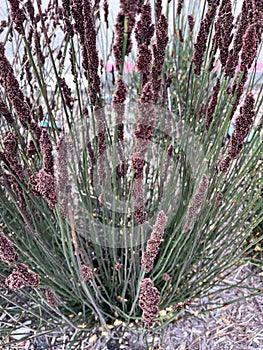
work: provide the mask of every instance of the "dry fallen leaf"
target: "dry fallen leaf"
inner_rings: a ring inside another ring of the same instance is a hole
[[[94,334],[89,340],[89,344],[94,344],[97,340],[98,338],[96,334]]]
[[[117,327],[118,326],[122,324],[123,322],[120,320],[115,320],[114,325],[115,326]]]

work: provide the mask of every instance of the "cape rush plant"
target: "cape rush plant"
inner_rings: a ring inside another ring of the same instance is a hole
[[[184,308],[191,307],[198,312],[200,299],[210,295],[217,285],[218,291],[235,286],[225,283],[225,278],[248,259],[256,244],[262,242],[262,231],[250,238],[262,221],[262,85],[258,76],[257,59],[262,46],[263,10],[259,0],[244,0],[240,15],[235,12],[235,1],[227,0],[203,1],[157,1],[120,0],[114,24],[112,18],[114,1],[66,0],[50,0],[47,6],[39,0],[7,0],[8,17],[1,24],[0,61],[0,268],[1,286],[1,340],[3,347],[16,343],[8,337],[27,323],[28,330],[23,339],[53,332],[71,332],[68,348],[79,347],[93,328],[98,327],[112,338],[117,337],[112,326],[117,319],[146,342],[148,331],[156,332],[182,316]],[[251,297],[263,293],[247,285]]]

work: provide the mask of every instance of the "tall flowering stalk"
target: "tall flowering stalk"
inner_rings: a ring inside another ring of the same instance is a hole
[[[14,123],[14,119],[10,110],[5,102],[0,95],[0,112],[1,114],[5,119],[8,124],[12,124]]]
[[[243,73],[238,76],[237,77],[232,87],[232,96],[236,97],[235,98],[235,101],[232,108],[231,113],[231,119],[233,116],[237,109],[244,91],[245,89],[245,85],[248,78],[248,70],[246,69]]]
[[[244,141],[248,135],[255,118],[255,112],[254,107],[255,101],[253,93],[249,93],[246,97],[243,105],[240,109],[240,113],[235,122],[235,129],[230,139],[229,144],[227,148],[227,156],[221,161],[220,166],[220,170],[223,172],[227,172],[230,165],[231,159],[236,159],[240,153],[244,145]]]
[[[220,60],[223,67],[226,65],[227,60],[229,52],[229,48],[233,37],[232,31],[234,27],[233,20],[234,22],[234,17],[232,13],[232,7],[231,0],[223,0],[220,7],[219,11],[218,18],[215,24],[216,38],[217,42],[220,52]]]
[[[23,93],[20,88],[18,81],[15,75],[12,67],[5,55],[5,51],[4,44],[0,42],[0,75],[1,83],[3,86],[9,99],[11,101],[18,118],[22,126],[26,129],[30,127],[34,132],[36,139],[39,139],[41,132],[41,130],[32,117],[30,108]]]
[[[104,110],[98,107],[98,106],[93,110],[95,110],[96,120],[96,129],[97,151],[98,173],[100,184],[104,184],[106,176],[105,161],[106,163],[106,128]]]
[[[180,16],[182,9],[184,0],[178,0],[177,5],[177,15]]]
[[[113,47],[113,51],[115,59],[115,65],[120,72],[123,67],[123,63],[125,56],[131,52],[132,46],[131,36],[135,25],[135,19],[138,9],[138,0],[130,0],[132,1],[124,0],[120,0],[120,10],[118,14],[116,20],[115,29],[116,36],[115,41]]]
[[[253,5],[251,1],[243,1],[240,20],[239,22],[237,31],[234,38],[233,47],[229,52],[227,61],[225,67],[225,75],[230,77],[234,77],[235,70],[238,64],[239,58],[239,54],[242,48],[243,42],[243,38],[248,27],[250,23],[250,15],[252,14],[253,10]]]
[[[218,78],[214,87],[213,86],[213,90],[206,113],[206,129],[208,130],[211,124],[213,117],[213,113],[215,112],[216,104],[217,106],[218,97],[220,89],[220,79]]]
[[[21,181],[25,180],[25,175],[20,161],[18,155],[18,139],[16,134],[11,132],[6,132],[5,136],[3,140],[4,151],[4,155],[5,159],[12,171],[15,176]]]
[[[205,17],[201,22],[200,27],[196,41],[194,45],[194,52],[193,56],[192,61],[194,65],[194,70],[195,74],[200,75],[203,62],[204,56],[206,50],[208,37],[210,32],[212,22],[214,20],[219,2],[220,1],[216,0],[211,6],[208,10]]]
[[[51,209],[57,204],[57,195],[55,179],[54,174],[54,163],[52,151],[52,145],[49,134],[46,129],[43,129],[40,139],[40,145],[41,151],[43,158],[43,165],[41,171],[37,172],[35,180],[33,180],[33,190],[37,192],[46,200],[48,204]]]
[[[74,30],[71,22],[69,18],[70,14],[70,8],[71,0],[62,0],[63,18],[65,25],[65,30],[70,37],[73,37],[74,33]]]
[[[24,22],[26,18],[23,10],[20,6],[19,0],[8,0],[10,4],[11,11],[11,15],[12,19],[15,24],[15,27],[18,33],[22,35],[24,35],[24,30],[23,28]]]
[[[18,259],[18,254],[15,250],[12,242],[5,236],[3,232],[0,232],[0,258],[9,265],[11,266],[17,263]]]
[[[98,73],[99,64],[98,53],[96,47],[96,33],[94,21],[93,16],[92,6],[90,0],[73,0],[70,10],[73,18],[75,22],[74,27],[75,31],[78,33],[81,46],[82,54],[82,65],[85,71],[88,75],[89,85],[89,93],[92,105],[94,106],[100,104],[100,79]]]
[[[140,289],[139,304],[140,308],[144,311],[142,317],[147,327],[151,327],[154,323],[154,319],[159,315],[159,310],[158,306],[160,301],[160,293],[156,287],[154,287],[154,285],[151,279],[149,278],[145,278],[141,283]]]
[[[26,286],[29,286],[33,288],[37,288],[39,285],[40,280],[38,275],[28,270],[28,267],[24,264],[20,263],[17,265],[17,269],[16,269],[6,278],[5,283],[9,288],[15,290],[20,289]]]
[[[58,302],[53,291],[53,290],[49,289],[51,288],[46,288],[45,293],[46,298],[48,303],[53,307],[56,308],[58,306]]]
[[[252,64],[256,56],[258,47],[258,38],[257,40],[255,25],[253,24],[248,26],[246,30],[245,34],[243,38],[241,53],[241,65],[242,77],[238,76],[236,78],[232,88],[232,95],[236,94],[236,98],[231,112],[231,117],[233,117],[236,110],[240,102],[241,97],[244,91],[245,84],[248,78],[248,71]],[[238,80],[240,80],[238,85]]]
[[[127,43],[125,55],[127,55],[131,52],[132,46],[131,36],[135,25],[135,18],[138,11],[138,0],[120,0],[120,7],[127,21]]]
[[[43,157],[43,167],[46,172],[51,174],[52,176],[54,173],[54,163],[52,151],[52,145],[51,140],[49,134],[46,129],[42,129],[42,131],[40,139],[40,146]]]
[[[84,44],[86,48],[87,52],[87,64],[88,64],[87,68],[89,76],[89,87],[91,102],[94,105],[100,105],[100,78],[98,74],[99,62],[98,54],[96,46],[96,33],[94,21],[93,16],[91,1],[89,0],[83,0],[83,14],[85,35]]]
[[[57,180],[56,187],[59,207],[62,215],[64,218],[68,212],[68,207],[69,199],[68,197],[70,193],[69,176],[68,168],[69,158],[68,145],[66,141],[65,135],[61,135],[61,136],[56,147],[57,155],[56,159],[57,173]]]
[[[18,146],[18,138],[16,134],[11,132],[6,132],[2,143],[3,145],[3,151],[0,155],[0,160],[11,170],[11,174],[8,174],[7,176],[9,187],[12,187],[15,193],[18,198],[18,204],[20,209],[22,213],[27,219],[27,225],[31,222],[30,216],[28,212],[26,203],[25,194],[22,187],[27,188],[27,185],[25,179],[25,174],[21,163],[19,158],[18,151],[19,151]]]
[[[150,67],[152,60],[152,53],[149,47],[154,31],[154,26],[151,22],[151,7],[150,3],[146,3],[146,4],[142,6],[142,10],[140,19],[137,23],[135,30],[135,37],[138,44],[138,51],[137,62],[136,62],[139,72],[142,73],[142,85],[145,85],[149,79],[150,71]]]
[[[59,78],[59,83],[61,87],[61,88],[64,98],[66,105],[71,109],[73,108],[73,104],[74,102],[71,94],[71,90],[67,84],[65,80],[65,78]]]
[[[187,211],[184,227],[185,232],[186,231],[190,229],[194,223],[196,219],[197,215],[201,208],[205,199],[208,188],[209,181],[205,173],[202,177],[201,181],[192,201],[192,202]]]
[[[147,242],[146,250],[143,254],[142,259],[142,265],[144,265],[147,273],[151,271],[153,267],[154,261],[158,253],[159,247],[160,244],[164,234],[164,230],[168,219],[164,212],[165,211],[160,211],[157,216],[156,222],[153,228],[153,230],[150,238]]]
[[[104,16],[104,20],[108,29],[109,26],[108,19],[109,11],[109,7],[108,0],[104,0],[103,3]]]
[[[125,102],[128,90],[125,83],[120,77],[117,82],[116,90],[115,90],[113,99],[112,104],[116,114],[117,139],[117,151],[121,162],[118,167],[117,176],[119,178],[124,177],[126,173],[127,168],[124,155],[124,143],[123,145],[124,137],[124,125],[123,121],[124,121],[125,106]]]
[[[79,33],[82,49],[83,62],[82,62],[84,69],[88,72],[89,88],[89,94],[92,106],[94,106],[94,112],[96,119],[96,128],[97,150],[99,169],[98,171],[101,183],[105,177],[104,161],[103,157],[106,147],[106,134],[105,130],[106,128],[104,120],[104,114],[102,109],[101,90],[101,81],[98,73],[99,65],[99,61],[98,52],[96,46],[96,32],[92,8],[91,0],[84,0],[80,3],[77,2],[80,0],[74,0],[71,10],[74,13],[76,29]],[[78,14],[80,10],[82,14]]]
[[[243,39],[243,43],[241,53],[241,70],[244,71],[250,68],[255,58],[257,53],[258,43],[258,39],[256,33],[256,29],[254,24],[253,24],[249,26],[248,26]]]
[[[157,20],[158,20],[162,12],[162,0],[155,0],[155,5],[154,3],[155,9],[155,16]]]
[[[41,169],[36,175],[36,183],[34,187],[34,190],[38,192],[47,202],[50,209],[53,209],[57,203],[57,196],[55,182],[54,176],[43,169]]]
[[[263,28],[262,24],[263,20],[263,3],[260,1],[254,1],[254,14],[253,12],[255,23],[257,35],[259,42],[261,39],[261,37],[263,32]]]
[[[78,33],[81,46],[82,60],[82,65],[85,70],[89,69],[88,68],[88,56],[87,49],[85,45],[85,30],[84,23],[83,8],[83,4],[82,0],[73,0],[71,4],[70,12],[71,12],[72,17],[74,20],[74,27],[73,25],[74,31]]]
[[[117,82],[116,90],[115,90],[112,103],[114,109],[116,113],[116,123],[118,127],[118,141],[123,141],[123,130],[124,126],[123,124],[125,107],[124,105],[128,91],[125,83],[122,78],[119,78]]]
[[[142,74],[142,85],[145,85],[149,79],[150,69],[150,67],[152,59],[152,54],[150,49],[144,44],[140,44],[138,50],[138,56],[136,64],[138,69]]]
[[[161,86],[161,81],[160,76],[162,72],[165,56],[166,47],[168,43],[168,36],[167,32],[168,28],[168,22],[166,17],[162,14],[159,18],[156,29],[156,44],[153,45],[153,53],[154,59],[151,72],[152,80],[154,95],[154,101],[157,102],[158,100],[160,90]]]
[[[135,38],[138,44],[143,44],[143,43],[147,46],[149,46],[154,33],[154,26],[152,23],[151,4],[147,2],[147,3],[142,6],[140,19],[139,19],[135,28]]]
[[[154,129],[156,122],[156,113],[154,105],[154,96],[153,85],[150,81],[144,85],[138,106],[138,110],[139,116],[137,120],[137,127],[134,133],[135,139],[135,145],[134,150],[132,156],[132,167],[134,171],[133,195],[134,201],[134,215],[137,221],[142,225],[146,220],[147,213],[144,211],[143,188],[143,171],[145,163],[145,158],[148,148],[149,143],[152,138],[152,133]]]
[[[113,52],[115,60],[115,65],[118,70],[122,69],[121,68],[122,60],[122,50],[124,43],[124,26],[125,16],[123,12],[124,11],[120,11],[117,16],[115,26],[115,41],[113,47]]]

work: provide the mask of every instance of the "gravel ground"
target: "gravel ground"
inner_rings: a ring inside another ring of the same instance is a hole
[[[216,350],[246,350],[259,349],[263,350],[263,295],[250,298],[241,301],[213,311],[183,320],[181,320],[167,330],[165,349],[192,350],[203,350],[207,349]],[[212,302],[227,303],[234,299],[248,295],[247,291],[241,288],[235,288],[233,289],[215,294],[211,300]],[[262,290],[262,276],[254,276],[247,279],[243,285],[252,286]],[[248,266],[244,266],[238,270],[236,274],[231,276],[231,280],[225,282],[239,281],[248,270]],[[202,307],[203,310],[207,310],[207,307]]]

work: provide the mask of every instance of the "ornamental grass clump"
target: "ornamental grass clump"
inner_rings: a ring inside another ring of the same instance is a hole
[[[6,317],[0,321],[0,336],[5,346],[16,346],[11,333],[28,321],[34,335],[55,332],[70,332],[69,346],[85,348],[90,330],[106,331],[110,338],[116,337],[114,325],[121,323],[138,335],[139,342],[147,342],[147,334],[161,330],[187,313],[199,313],[203,304],[216,308],[223,306],[212,298],[214,293],[233,287],[226,278],[242,264],[250,264],[249,256],[254,246],[263,239],[261,231],[251,243],[250,236],[262,222],[262,87],[257,59],[262,46],[262,7],[257,0],[244,0],[240,15],[234,11],[234,1],[226,0],[188,2],[134,1],[121,0],[115,12],[111,1],[70,0],[50,1],[47,7],[40,1],[27,0],[25,7],[20,1],[8,0],[5,22],[0,26],[0,251],[1,311]],[[263,293],[242,282],[250,297]],[[259,272],[254,267],[250,274]]]

